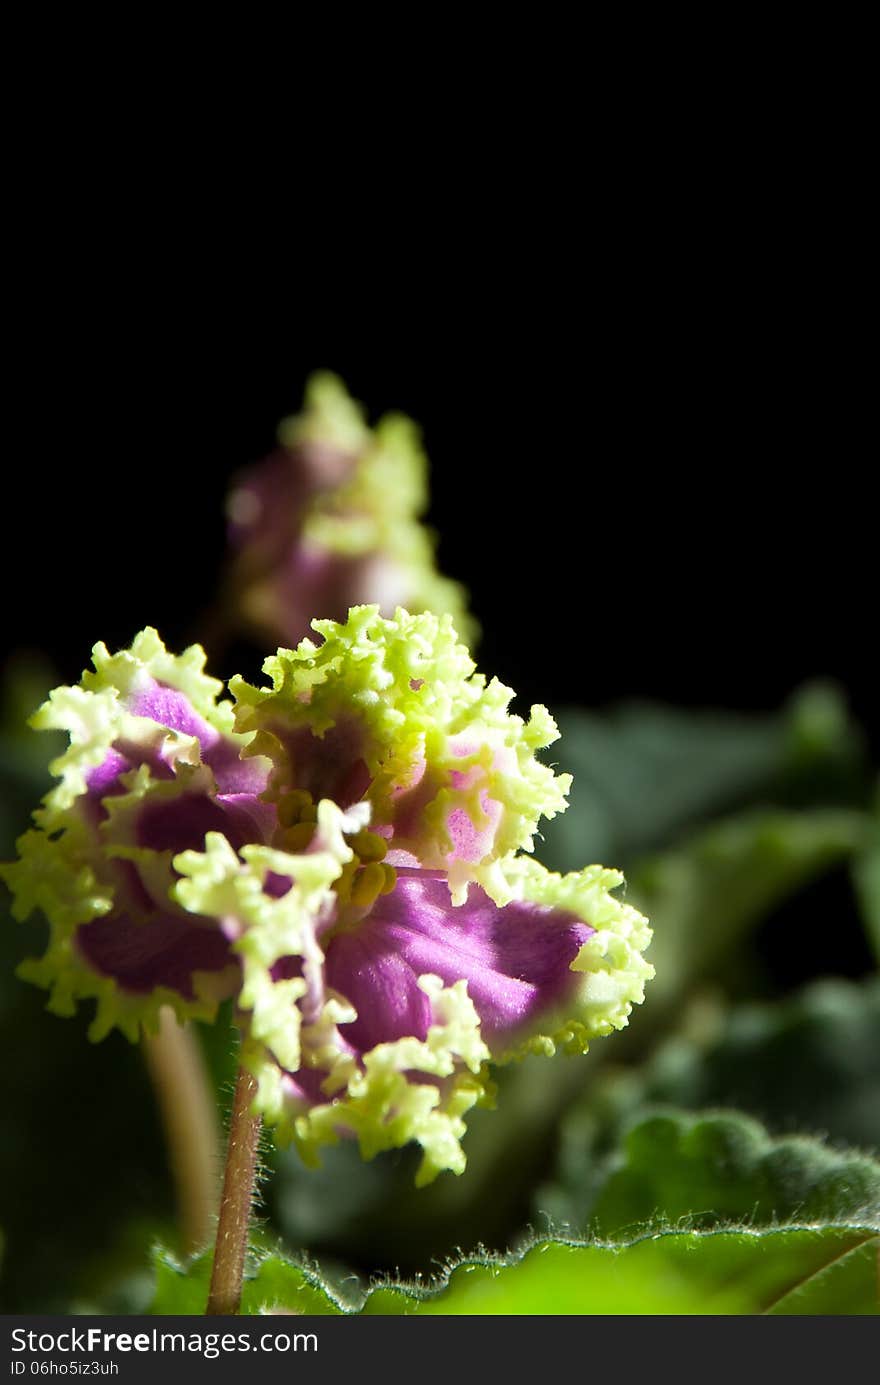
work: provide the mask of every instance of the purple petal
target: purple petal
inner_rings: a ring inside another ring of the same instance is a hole
[[[342,1029],[359,1050],[409,1034],[423,1039],[431,1022],[429,999],[417,986],[418,976],[433,972],[449,985],[463,978],[480,1017],[484,1041],[504,1043],[546,1010],[561,1002],[578,981],[569,967],[594,930],[574,915],[546,906],[516,901],[500,909],[480,890],[472,886],[465,906],[453,907],[444,881],[411,876],[399,879],[393,893],[379,899],[371,915],[353,931],[336,935],[328,943],[326,960],[327,984],[342,993],[358,1011],[358,1020]]]
[[[80,954],[95,971],[114,978],[123,989],[138,994],[148,993],[158,986],[168,987],[189,1000],[194,999],[193,973],[197,971],[220,972],[234,960],[227,940],[218,928],[199,925],[183,914],[153,912],[146,921],[136,920],[124,914],[113,914],[81,926],[76,932],[76,945]]]
[[[177,798],[171,799],[146,797],[138,814],[137,825],[137,845],[156,851],[172,851],[176,854],[184,850],[203,850],[206,832],[214,831],[224,834],[236,850],[252,838],[247,827],[253,828],[248,817],[230,805],[226,806],[202,794],[184,794]]]
[[[277,810],[274,804],[265,803],[249,793],[223,793],[218,795],[217,802],[225,811],[229,822],[233,825],[233,831],[238,833],[242,843],[255,843],[270,842],[277,825]],[[225,834],[230,835],[227,828]]]
[[[221,733],[196,713],[189,699],[184,693],[146,676],[126,702],[126,710],[135,716],[148,718],[169,729],[198,738],[203,753],[216,745],[221,738]]]
[[[197,716],[185,695],[148,677],[127,701],[129,713],[154,720],[157,724],[198,738],[203,762],[212,770],[217,788],[217,801],[224,811],[196,806],[191,798],[177,808],[167,805],[160,810],[147,805],[140,843],[158,849],[182,850],[202,846],[206,830],[224,831],[235,844],[268,840],[276,824],[274,808],[260,801],[268,780],[269,762],[259,757],[242,758],[240,745]],[[106,816],[102,800],[126,791],[120,777],[142,764],[148,764],[155,778],[169,780],[175,771],[157,752],[152,736],[143,744],[131,739],[117,741],[101,763],[87,774],[86,815],[98,822]]]
[[[267,786],[269,770],[269,763],[260,757],[242,758],[240,745],[223,737],[213,748],[203,751],[202,758],[214,774],[218,789],[221,794],[248,794],[256,797],[263,793]]]
[[[87,789],[90,796],[98,800],[111,794],[123,791],[123,787],[119,783],[119,776],[133,768],[131,761],[115,750],[110,750],[102,762],[88,773],[86,779]]]
[[[326,975],[328,985],[346,997],[357,1009],[357,1020],[341,1027],[345,1037],[362,1053],[378,1044],[409,1036],[424,1039],[431,1022],[430,998],[417,986],[418,974],[408,960],[368,920],[353,932],[340,934],[330,942],[326,957]]]
[[[485,816],[485,823],[475,827],[468,812],[463,808],[454,808],[447,816],[447,825],[452,847],[447,859],[479,863],[492,851],[497,828],[504,811],[499,803],[491,799],[484,789],[480,795],[480,803]]]
[[[319,1105],[327,1102],[329,1098],[323,1090],[321,1085],[327,1077],[327,1071],[305,1067],[301,1067],[295,1074],[284,1072],[283,1084],[287,1096],[295,1101],[305,1102],[309,1105]]]

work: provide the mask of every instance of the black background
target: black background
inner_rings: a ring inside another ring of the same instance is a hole
[[[271,449],[278,420],[299,407],[304,379],[317,366],[338,371],[372,415],[398,407],[421,422],[432,466],[432,522],[441,534],[441,566],[468,585],[484,630],[478,661],[529,700],[597,706],[622,697],[649,696],[686,704],[772,709],[807,676],[827,675],[846,685],[856,714],[877,740],[875,464],[866,427],[867,369],[844,279],[804,289],[806,262],[795,244],[788,259],[741,254],[733,240],[712,254],[638,260],[635,245],[621,245],[594,264],[538,257],[446,283],[429,259],[389,287],[377,272],[353,287],[309,266],[280,284],[246,283],[233,300],[221,276],[180,263],[169,276],[150,265],[65,267],[55,291],[21,313],[7,409],[8,437],[4,559],[6,645],[43,647],[67,679],[77,677],[96,638],[119,648],[145,623],[156,624],[171,647],[196,637],[220,570],[224,544],[223,495],[231,473]],[[214,671],[228,676],[238,655],[254,675],[258,654],[235,650]]]

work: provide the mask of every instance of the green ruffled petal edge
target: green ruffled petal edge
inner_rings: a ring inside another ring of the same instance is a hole
[[[236,725],[241,732],[265,731],[269,735],[254,741],[252,751],[273,755],[272,735],[304,726],[320,737],[338,721],[356,717],[364,728],[363,756],[374,779],[369,795],[375,824],[393,820],[396,787],[409,781],[424,758],[427,774],[438,779],[436,795],[421,816],[427,835],[416,853],[425,866],[445,867],[452,845],[446,823],[452,808],[463,808],[478,829],[485,821],[479,793],[482,786],[504,809],[491,858],[478,864],[453,861],[448,874],[454,902],[464,902],[469,882],[479,883],[499,905],[513,897],[497,862],[517,850],[531,851],[539,820],[565,810],[571,775],[557,775],[534,754],[559,738],[555,722],[544,706],[533,706],[528,722],[506,710],[514,692],[494,679],[488,684],[459,640],[451,617],[397,610],[393,619],[382,618],[376,605],[353,607],[346,622],[314,621],[312,626],[325,642],[302,641],[295,651],[281,650],[263,664],[264,672],[272,678],[273,689],[259,689],[236,677],[229,683],[236,700]],[[471,790],[456,790],[444,783],[452,772],[463,772],[480,765],[485,777]],[[280,744],[275,741],[274,793],[293,787]],[[451,737],[472,736],[476,748],[471,756],[454,756],[449,746]],[[408,848],[407,840],[396,838],[393,845]]]
[[[277,430],[278,439],[282,446],[291,449],[307,443],[319,443],[336,448],[345,453],[356,454],[370,443],[370,429],[366,422],[364,409],[350,396],[340,377],[328,371],[318,371],[311,374],[306,383],[302,413],[283,419]]]
[[[174,867],[180,877],[171,894],[187,911],[232,925],[231,949],[240,959],[243,977],[237,1005],[246,1021],[251,1052],[261,1052],[267,1065],[297,1071],[302,1061],[302,1019],[299,1001],[306,995],[308,978],[320,992],[323,955],[316,939],[316,926],[323,912],[334,906],[332,886],[353,854],[344,836],[365,826],[369,809],[360,804],[346,814],[327,799],[318,804],[317,830],[310,851],[297,855],[268,847],[248,844],[238,855],[221,833],[207,833],[204,852],[188,851],[174,857]],[[304,977],[278,980],[272,978],[272,969],[283,957],[298,956],[304,958]],[[263,890],[269,873],[286,877],[292,882],[287,893],[276,899]]]
[[[129,649],[111,655],[101,641],[92,648],[94,671],[85,670],[79,685],[57,687],[29,721],[38,730],[61,730],[69,733],[70,747],[50,764],[52,774],[61,781],[45,798],[43,806],[34,817],[50,832],[66,820],[55,815],[64,813],[85,790],[87,774],[103,762],[115,739],[152,740],[168,761],[199,764],[200,753],[197,739],[126,711],[120,700],[132,691],[139,676],[144,674],[185,694],[195,711],[219,732],[244,746],[247,739],[235,733],[232,703],[218,700],[224,684],[204,673],[205,651],[198,645],[189,646],[179,657],[168,652],[154,627],[147,627],[136,636]]]
[[[416,1177],[416,1186],[425,1186],[445,1170],[461,1175],[467,1163],[460,1141],[467,1129],[462,1117],[478,1102],[485,1102],[492,1093],[485,1066],[491,1057],[480,1035],[480,1022],[463,979],[446,988],[439,977],[428,974],[419,977],[419,986],[430,997],[435,1021],[423,1042],[411,1036],[376,1046],[363,1056],[363,1069],[347,1056],[339,1056],[324,1086],[332,1098],[328,1103],[307,1108],[288,1099],[280,1082],[267,1081],[259,1055],[245,1047],[243,1059],[258,1081],[257,1108],[276,1126],[279,1143],[294,1143],[306,1165],[317,1166],[320,1147],[336,1143],[344,1132],[356,1136],[362,1157],[369,1160],[379,1153],[417,1141],[424,1153]],[[408,1081],[410,1071],[439,1078],[438,1084]]]
[[[643,1003],[645,983],[654,976],[654,968],[642,955],[653,937],[647,918],[611,893],[625,882],[621,872],[596,865],[564,875],[554,874],[529,857],[517,857],[499,864],[516,898],[565,911],[584,921],[596,930],[579,951],[570,969],[583,977],[562,1010],[540,1017],[540,1030],[518,1041],[512,1048],[494,1056],[496,1062],[503,1063],[532,1054],[551,1056],[559,1050],[572,1054],[586,1054],[593,1039],[626,1027],[633,1005]]]

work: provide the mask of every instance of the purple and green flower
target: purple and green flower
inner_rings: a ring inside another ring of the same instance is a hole
[[[651,936],[645,919],[611,893],[623,877],[598,865],[562,877],[546,871],[530,855],[540,822],[564,810],[569,782],[537,757],[558,735],[547,709],[534,707],[527,721],[509,712],[510,690],[478,674],[449,617],[398,611],[387,620],[375,605],[353,608],[344,622],[315,621],[317,635],[265,661],[265,688],[232,679],[229,703],[196,646],[175,658],[149,628],[114,657],[100,644],[79,686],[55,689],[33,724],[68,731],[71,746],[51,767],[58,779],[19,844],[19,861],[3,869],[21,919],[38,908],[50,922],[46,955],[23,966],[23,975],[50,990],[50,1009],[70,1015],[81,998],[97,1001],[92,1038],[118,1027],[131,1038],[155,1027],[160,1006],[171,1004],[179,1018],[212,1019],[221,1000],[234,997],[243,1036],[242,1061],[256,1079],[255,1109],[311,1163],[322,1145],[353,1135],[366,1157],[416,1140],[424,1152],[418,1182],[464,1168],[464,1116],[476,1103],[492,1101],[491,1067],[529,1053],[585,1052],[593,1039],[624,1026],[653,969],[641,956]]]

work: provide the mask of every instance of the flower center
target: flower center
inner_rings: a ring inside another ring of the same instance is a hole
[[[337,900],[336,914],[332,925],[323,936],[325,942],[338,933],[352,931],[371,911],[377,899],[393,890],[397,879],[394,867],[384,862],[389,843],[381,836],[366,829],[346,835],[346,842],[354,854],[353,859],[345,864],[333,887]],[[281,848],[294,854],[308,853],[317,832],[317,808],[309,791],[298,789],[285,794],[278,803],[279,844]]]

